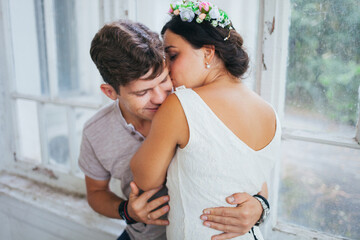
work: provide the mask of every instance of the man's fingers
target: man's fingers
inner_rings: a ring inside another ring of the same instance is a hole
[[[212,236],[211,240],[220,240],[231,239],[242,235],[244,234],[234,233],[223,233],[221,234]]]
[[[219,224],[225,227],[223,228],[230,229],[231,227],[231,232],[235,233],[239,233],[243,234],[249,231],[253,225],[248,221],[244,219],[245,220],[240,220],[237,218],[212,215],[202,215],[200,218],[210,224],[210,227],[213,228],[214,224]]]
[[[137,196],[139,195],[139,189],[135,183],[135,182],[132,181],[130,184],[131,189],[131,193]]]
[[[236,205],[241,204],[249,200],[252,196],[247,193],[236,193],[226,198],[226,200],[229,204]]]
[[[139,196],[139,198],[143,198],[144,200],[148,200],[150,198],[163,187],[161,186],[158,187],[154,189],[149,190],[143,193]]]
[[[147,217],[150,220],[155,220],[159,218],[169,211],[170,207],[167,205],[155,211],[148,214]]]
[[[239,232],[239,228],[235,226],[231,225],[226,225],[213,222],[206,221],[202,223],[204,226],[212,228],[218,230],[222,232],[226,232],[231,233]],[[241,231],[240,233],[242,233]]]
[[[225,225],[230,225],[237,226],[241,225],[241,221],[239,219],[231,217],[227,217],[212,215],[202,215],[200,218],[205,221],[217,223]]]
[[[163,196],[158,198],[157,198],[148,203],[146,207],[147,211],[150,212],[162,205],[169,201],[169,196]]]
[[[231,207],[216,207],[218,208],[213,208],[205,209],[203,212],[204,214],[209,215],[214,215],[226,217],[238,217],[239,213],[237,212],[235,208]]]

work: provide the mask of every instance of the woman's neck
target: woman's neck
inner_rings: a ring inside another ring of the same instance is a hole
[[[203,86],[216,83],[231,82],[238,82],[238,78],[235,77],[226,71],[219,71],[213,70],[206,78],[203,83]]]

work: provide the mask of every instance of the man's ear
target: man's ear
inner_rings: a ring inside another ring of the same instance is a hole
[[[213,45],[205,45],[201,48],[203,52],[204,53],[205,61],[210,64],[213,59],[215,55],[215,46]]]
[[[100,88],[103,93],[108,97],[113,100],[117,100],[118,96],[118,95],[115,90],[111,85],[107,84],[101,84]]]

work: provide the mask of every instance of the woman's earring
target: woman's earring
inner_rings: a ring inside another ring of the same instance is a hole
[[[208,63],[206,63],[206,68],[209,69],[210,68],[210,64]]]

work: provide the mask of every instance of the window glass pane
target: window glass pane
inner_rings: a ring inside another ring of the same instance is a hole
[[[80,98],[80,102],[91,103],[102,103],[102,94],[99,88],[100,85],[103,81],[97,69],[90,56],[90,48],[93,37],[102,25],[100,22],[100,12],[101,7],[99,3],[101,1],[75,0],[76,16],[76,23],[77,27],[76,31],[77,37],[77,58],[79,62],[77,72],[78,70],[79,91],[76,97]]]
[[[15,88],[17,92],[25,94],[49,96],[59,98],[70,98],[71,100],[88,103],[101,103],[101,95],[98,87],[101,82],[101,78],[95,66],[92,62],[89,52],[92,38],[99,28],[99,1],[74,0],[62,1],[45,1],[41,0],[33,1],[14,0],[9,2],[10,6],[11,28],[15,70]]]
[[[13,0],[9,1],[10,9],[10,20],[12,36],[12,47],[14,56],[15,74],[16,82],[15,82],[17,91],[21,93],[39,95],[42,93],[42,88],[40,66],[40,55],[38,44],[36,12],[36,8],[34,4],[35,1],[29,1]]]
[[[287,75],[285,117],[284,127],[307,130],[312,132],[328,134],[351,138],[355,136],[355,128],[359,114],[358,113],[360,76],[360,0],[341,1],[319,0],[308,1],[300,0],[291,0],[291,20],[289,42],[289,53]]]
[[[73,93],[77,93],[79,90],[78,73],[77,69],[78,61],[76,52],[77,46],[77,41],[74,0],[68,0],[66,1],[54,1],[54,10],[56,41],[57,50],[56,52],[57,60],[58,83],[58,87],[60,95],[64,95]]]
[[[41,153],[39,131],[39,124],[37,112],[37,107],[36,102],[29,101],[25,100],[17,100],[16,103],[17,111],[17,115],[18,145],[19,149],[18,154],[20,154],[20,159],[26,161],[34,163],[41,163]]]
[[[56,43],[56,50],[54,54],[56,57],[56,83],[52,90],[54,94],[61,98],[70,98],[76,101],[98,103],[101,101],[99,87],[101,82],[101,78],[96,68],[91,59],[89,52],[92,38],[99,29],[99,8],[98,1],[72,0],[66,1],[54,1],[53,9],[47,9],[48,11],[52,10],[54,18],[54,34],[53,38]]]
[[[67,112],[65,107],[50,104],[46,104],[44,108],[44,120],[45,126],[44,126],[46,134],[46,141],[48,145],[48,158],[50,164],[57,164],[65,166],[69,165],[69,158],[70,154],[69,149],[69,138],[67,120]]]
[[[283,151],[282,156],[282,169],[281,184],[279,200],[279,220],[296,224],[333,234],[348,237],[352,239],[360,239],[360,196],[360,154],[360,150],[293,140],[284,140],[282,147]]]

